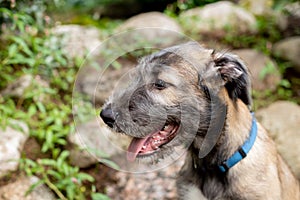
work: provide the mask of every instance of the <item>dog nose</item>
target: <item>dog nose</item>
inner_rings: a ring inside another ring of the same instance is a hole
[[[100,112],[100,116],[103,120],[109,127],[113,128],[113,127],[115,120],[115,116],[113,112],[112,111],[110,103],[108,106],[101,110],[103,111]]]

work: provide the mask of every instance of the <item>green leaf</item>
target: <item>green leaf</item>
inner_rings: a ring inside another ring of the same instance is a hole
[[[66,190],[68,199],[71,200],[73,200],[75,196],[75,190],[73,188],[69,187],[67,187]]]
[[[59,155],[61,151],[61,149],[59,148],[55,148],[53,149],[52,150],[52,155],[53,159],[56,159]]]
[[[99,193],[93,193],[91,194],[92,200],[109,200],[111,199],[107,196],[103,194]]]
[[[119,63],[121,62],[115,61],[113,63],[112,61],[112,65],[115,69],[119,70],[117,69],[121,69],[122,65]]]
[[[44,122],[45,122],[45,124],[49,125],[50,124],[56,119],[52,116],[47,116],[47,117]]]
[[[70,169],[68,165],[64,163],[63,163],[59,166],[61,166],[61,171],[67,176],[71,175],[70,174]]]
[[[50,147],[54,146],[53,135],[53,131],[48,129],[46,133],[46,143],[47,143],[49,148],[52,148]]]
[[[44,104],[41,102],[36,102],[36,104],[40,112],[45,113],[46,113],[46,110]]]
[[[84,173],[78,173],[77,176],[77,178],[81,180],[82,181],[86,180],[90,182],[94,182],[94,178],[88,174]]]
[[[31,67],[34,67],[35,63],[35,62],[34,58],[27,58],[22,55],[18,54],[18,56],[16,55],[14,59],[10,59],[7,63],[8,64],[22,64],[27,65]]]
[[[36,114],[37,110],[36,106],[34,105],[36,104],[32,104],[29,106],[28,113],[29,117],[31,117]]]
[[[19,45],[20,45],[21,48],[24,53],[28,55],[26,56],[33,57],[34,57],[33,53],[30,49],[26,43],[23,38],[15,36],[12,36],[11,39],[16,43]]]
[[[291,88],[291,83],[288,81],[290,80],[284,79],[282,81],[281,79],[280,86],[282,86],[286,88]]]
[[[260,71],[259,75],[259,79],[262,80],[268,75],[271,74],[276,73],[276,69],[273,63],[272,62],[268,62],[264,68]]]
[[[48,151],[49,149],[48,143],[44,142],[46,143],[43,143],[41,151],[44,153]]]
[[[62,119],[60,118],[56,118],[55,120],[55,124],[58,125],[62,125]]]
[[[68,142],[64,139],[60,138],[59,140],[58,138],[55,142],[58,144],[62,145],[66,145],[67,143]]]
[[[36,167],[37,165],[38,164],[34,161],[29,159],[25,159],[26,166],[27,165],[31,167]]]
[[[15,56],[17,53],[17,45],[16,44],[12,44],[12,46],[11,44],[8,50],[8,57],[10,57],[10,58]]]
[[[57,164],[59,168],[64,166],[63,165],[63,164],[65,160],[69,155],[70,154],[69,151],[65,150],[60,154],[60,155],[57,160]]]
[[[120,168],[117,164],[110,160],[106,159],[101,159],[100,162],[109,166],[115,169],[120,169]]]
[[[25,196],[29,195],[35,188],[45,183],[45,181],[44,180],[40,180],[30,186],[28,190],[26,191]]]
[[[54,170],[50,170],[52,169],[48,170],[47,171],[48,175],[50,175],[57,179],[58,180],[64,179],[63,178],[63,176],[58,172]]]
[[[56,165],[56,161],[51,159],[43,158],[45,159],[41,159],[40,158],[39,163],[43,165],[51,166],[55,167]]]

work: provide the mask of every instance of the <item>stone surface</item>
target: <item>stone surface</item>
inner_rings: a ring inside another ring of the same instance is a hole
[[[166,29],[178,32],[182,32],[181,28],[177,22],[173,19],[160,12],[150,12],[146,13],[143,13],[130,18],[123,23],[118,29],[118,30],[122,31],[139,28],[152,27]]]
[[[267,89],[271,90],[275,90],[281,79],[281,77],[277,67],[277,64],[270,58],[262,53],[259,52],[255,50],[249,49],[240,49],[238,50],[234,50],[233,53],[234,53],[241,57],[242,59],[246,64],[249,68],[252,77],[252,85],[253,89],[260,91],[267,90]]]
[[[293,37],[287,38],[278,42],[274,44],[273,53],[276,56],[278,56],[291,62],[295,68],[296,70],[300,72],[300,36],[297,36]]]
[[[0,129],[0,138],[1,136],[0,145],[0,177],[1,177],[12,171],[13,171],[17,170],[18,166],[18,161],[20,158],[22,149],[24,144],[28,137],[28,129],[27,125],[19,121],[14,120],[10,120],[12,125],[8,126],[5,130]],[[23,130],[23,133],[19,130],[18,130],[13,126],[19,126],[17,127]]]
[[[16,181],[9,184],[1,187],[0,190],[0,200],[54,200],[56,199],[52,192],[44,185],[40,185],[36,187],[33,191],[26,196],[25,195],[31,185],[37,183],[40,179],[32,175],[32,177],[21,177]]]
[[[257,32],[256,21],[255,17],[251,13],[240,7],[236,5],[231,2],[225,1],[222,1],[214,3],[208,4],[206,6],[197,8],[191,9],[181,14],[179,18],[183,27],[186,32],[190,33],[199,34],[203,34],[216,37],[223,37],[227,34],[236,35],[245,34],[249,34]]]
[[[289,3],[284,7],[284,8],[282,13],[286,16],[287,20],[287,24],[286,28],[283,33],[284,35],[284,37],[288,37],[298,35],[299,37],[300,29],[300,2],[298,1],[299,2]]]
[[[83,66],[80,70],[77,75],[76,82],[76,91],[83,93],[89,96],[91,100],[97,104],[102,105],[108,98],[111,95],[114,88],[118,81],[126,72],[135,67],[136,63],[124,59],[118,63],[122,66],[118,69],[114,68],[115,67],[110,66],[105,70],[103,70],[105,64],[103,60],[98,61],[99,65],[99,69],[91,66]]]
[[[268,131],[276,143],[278,150],[283,157],[287,162],[292,169],[296,176],[300,179],[300,158],[299,156],[300,148],[299,144],[300,140],[300,136],[299,132],[300,128],[300,106],[294,103],[287,101],[280,101],[273,103],[269,106],[256,112],[257,118],[261,123]]]
[[[248,10],[255,15],[261,16],[265,15],[269,15],[272,11],[273,0],[240,0],[239,3],[241,6]]]
[[[14,96],[19,98],[24,94],[25,90],[29,88],[33,80],[33,76],[28,74],[22,76],[13,82],[7,85],[7,87],[2,91],[1,92],[2,95]]]
[[[289,15],[296,16],[294,17],[300,18],[300,3],[299,1],[297,2],[287,4],[284,8],[286,12],[287,11]]]
[[[12,82],[8,84],[6,88],[0,92],[1,95],[6,96],[10,96],[20,98],[27,92],[25,91],[34,90],[40,87],[45,87],[43,88],[49,87],[49,83],[44,80],[38,75],[37,74],[34,78],[32,75],[28,74],[25,74],[20,77]],[[34,98],[38,98],[35,100],[44,101],[46,97],[47,96],[43,94],[39,94],[39,96],[35,96]]]
[[[286,15],[282,11],[282,10],[277,9],[273,9],[274,1],[272,0],[241,0],[238,2],[238,6],[239,5],[256,16],[259,16],[269,20],[272,23],[274,19],[274,23],[283,31],[287,28],[288,24],[288,19]]]
[[[117,28],[115,32],[118,33],[122,32],[127,31],[127,35],[124,37],[119,39],[120,44],[124,43],[127,45],[134,45],[139,48],[147,47],[153,45],[153,46],[166,47],[176,43],[182,40],[183,35],[182,34],[182,30],[179,24],[173,19],[160,12],[150,12],[146,13],[143,13],[132,17],[127,20],[121,25]]]
[[[264,17],[270,18],[274,18],[274,21],[277,26],[279,29],[279,30],[283,32],[285,36],[286,33],[285,33],[289,25],[289,19],[287,15],[286,17],[286,14],[282,12],[278,11],[274,11],[268,16],[270,17],[266,16]]]
[[[284,159],[288,164],[298,179],[300,180],[300,155],[299,157],[300,149],[300,145],[299,147],[300,141],[300,137],[299,132],[300,128],[299,121],[298,124],[294,124],[292,125],[286,130],[278,135],[278,137],[276,140],[276,142],[278,150]]]
[[[85,56],[101,44],[100,37],[100,33],[98,29],[93,27],[88,27],[77,25],[61,25],[54,27],[52,30],[53,33],[59,36],[63,36],[64,40],[63,41],[64,44],[63,49],[66,53],[68,55],[71,57],[83,57]]]
[[[117,156],[119,153],[119,145],[123,146],[125,150],[129,142],[120,134],[116,134],[111,131],[99,118],[95,118],[90,121],[76,126],[76,133],[68,135],[68,140],[72,145],[70,152],[70,160],[71,164],[75,165],[81,168],[89,167],[91,165],[96,163],[105,155],[104,157],[108,157],[112,158],[113,156]]]

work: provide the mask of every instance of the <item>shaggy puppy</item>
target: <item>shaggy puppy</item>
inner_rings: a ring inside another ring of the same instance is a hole
[[[248,70],[244,63],[235,55],[228,53],[218,53],[212,50],[204,48],[197,43],[191,42],[165,49],[159,52],[143,58],[131,75],[131,82],[123,89],[117,89],[104,107],[100,115],[105,123],[114,130],[133,137],[128,149],[127,157],[128,161],[143,160],[147,162],[157,162],[173,152],[176,146],[184,146],[188,152],[185,163],[179,174],[177,185],[180,199],[240,200],[300,200],[299,184],[288,167],[277,152],[274,144],[260,124],[256,122],[255,117],[251,112],[250,79]]]

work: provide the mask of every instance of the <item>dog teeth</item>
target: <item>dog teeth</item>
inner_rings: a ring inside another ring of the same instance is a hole
[[[159,148],[157,147],[156,145],[154,148],[155,150]]]
[[[161,137],[157,135],[153,136],[152,135],[152,139],[159,140],[161,139]]]
[[[168,129],[169,127],[169,125],[165,125],[164,128],[164,129]]]
[[[162,140],[154,140],[153,144],[159,144],[161,141]]]
[[[142,148],[142,149],[146,149],[146,145],[145,144]]]

